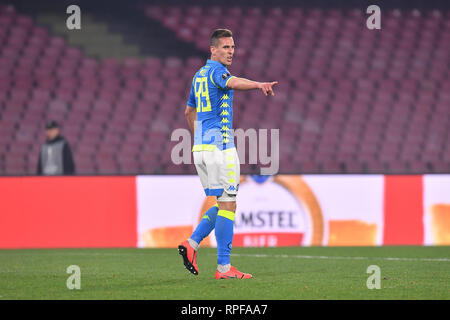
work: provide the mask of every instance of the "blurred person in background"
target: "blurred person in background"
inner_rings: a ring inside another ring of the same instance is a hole
[[[39,155],[37,174],[40,175],[71,175],[75,174],[75,166],[70,146],[68,142],[64,137],[60,135],[60,129],[59,125],[56,121],[52,120],[47,122],[46,127],[46,134],[47,138],[45,142],[41,147]]]

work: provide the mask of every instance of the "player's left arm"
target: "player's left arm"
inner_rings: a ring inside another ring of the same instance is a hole
[[[197,112],[195,107],[190,107],[192,106],[187,105],[185,111],[186,120],[187,120],[190,131],[191,129],[192,134],[195,134],[195,123],[197,119]]]
[[[278,83],[277,81],[271,82],[261,82],[253,81],[248,79],[232,76],[227,82],[226,86],[230,89],[242,90],[246,90],[261,89],[263,92],[265,96],[274,96],[274,92],[273,87]]]
[[[195,123],[197,119],[197,114],[196,105],[197,103],[195,99],[194,84],[194,80],[193,80],[185,111],[185,116],[188,123],[189,128],[194,136],[195,132]]]

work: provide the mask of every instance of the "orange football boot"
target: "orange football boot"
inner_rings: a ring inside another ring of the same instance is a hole
[[[195,275],[198,275],[199,271],[198,272],[197,259],[197,251],[191,246],[187,240],[184,240],[178,247],[179,254],[183,257],[183,261],[184,265],[188,271]]]
[[[215,278],[218,279],[249,279],[253,277],[252,275],[247,273],[243,273],[237,270],[235,267],[231,266],[229,271],[224,273],[220,273],[217,269],[216,271]]]

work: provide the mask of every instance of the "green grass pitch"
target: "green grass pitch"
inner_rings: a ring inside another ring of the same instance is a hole
[[[184,267],[177,249],[59,249],[37,250],[0,250],[0,299],[187,299],[191,300],[214,299],[247,299],[251,300],[280,299],[287,300],[312,299],[450,299],[450,247],[396,246],[380,247],[298,247],[276,248],[233,248],[232,263],[242,271],[252,273],[255,278],[247,280],[215,280],[216,250],[212,248],[200,248],[198,258],[199,276],[191,275]],[[65,284],[70,274],[65,272],[70,265],[79,265],[81,273],[81,289],[69,290]],[[380,289],[368,289],[366,283],[371,274],[366,272],[369,265],[377,265],[380,269]]]

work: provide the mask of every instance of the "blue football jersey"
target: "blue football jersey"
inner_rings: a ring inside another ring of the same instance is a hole
[[[193,151],[212,150],[216,147],[222,150],[235,147],[232,130],[233,114],[233,90],[227,88],[228,81],[233,77],[224,65],[219,62],[208,59],[206,65],[199,69],[193,79],[187,106],[197,109],[197,126],[194,136],[194,144]]]

